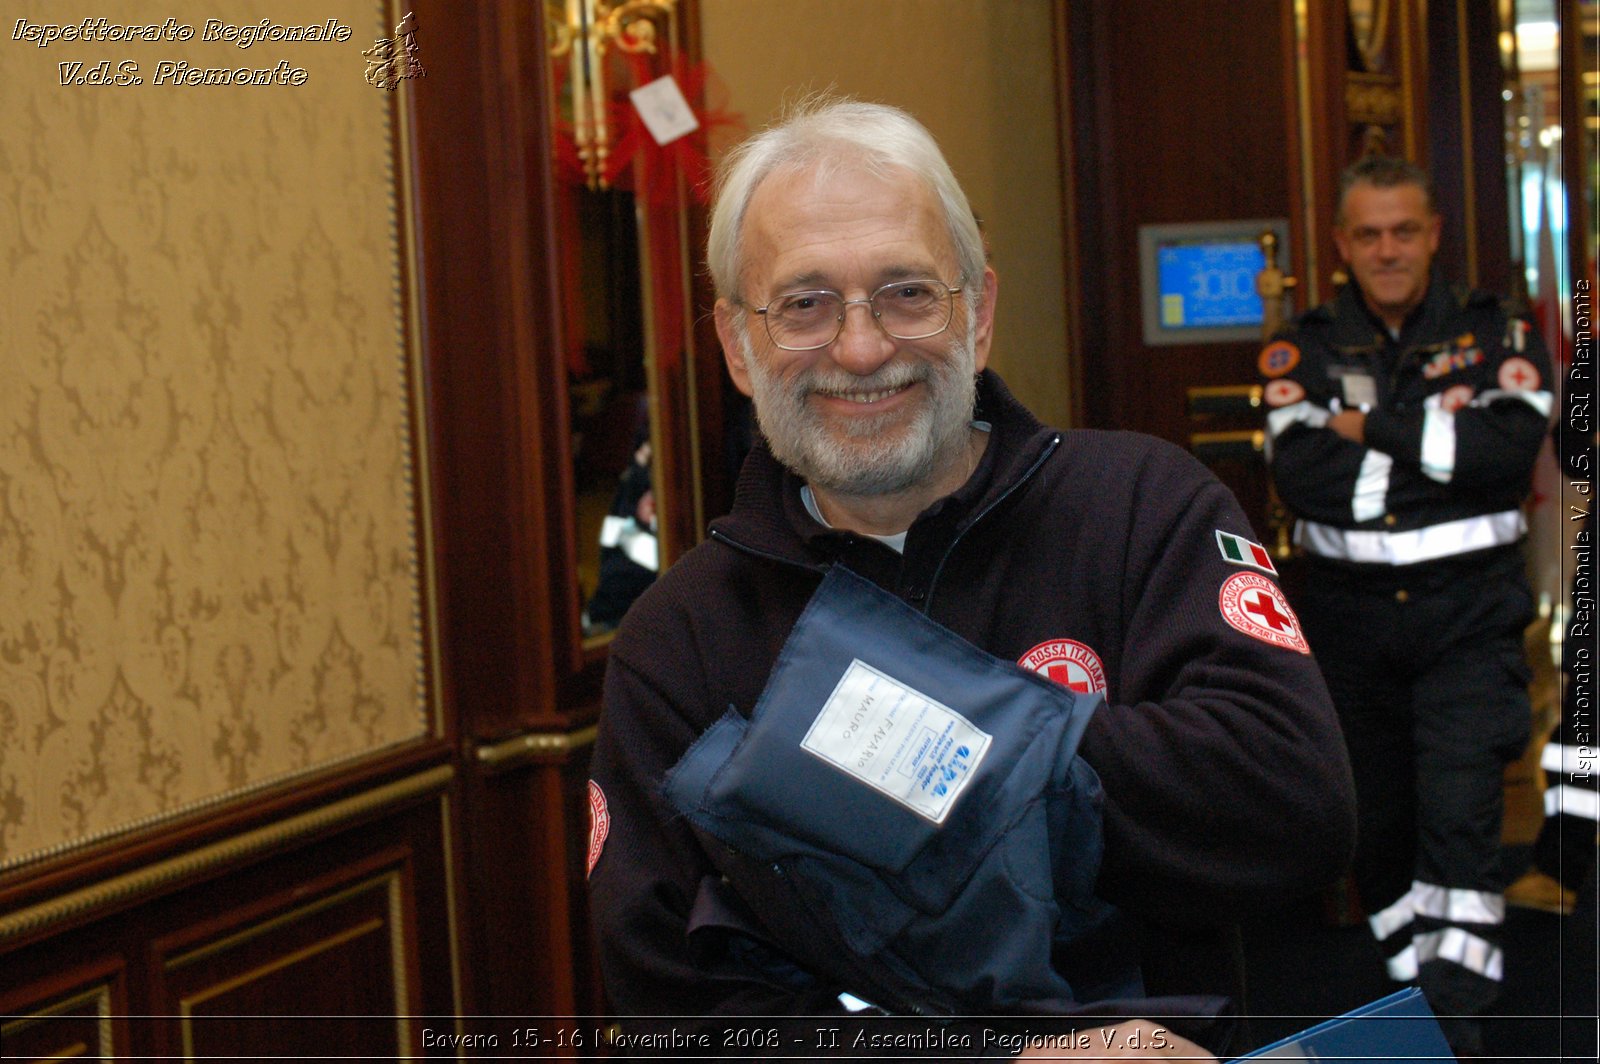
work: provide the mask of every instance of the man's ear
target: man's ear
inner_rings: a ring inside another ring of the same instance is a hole
[[[717,299],[714,309],[714,320],[728,370],[735,386],[746,397],[754,396],[748,368],[745,361],[744,346],[739,341],[739,330],[734,317],[742,311],[727,298]]]
[[[1348,267],[1351,263],[1350,249],[1348,235],[1342,226],[1335,226],[1333,233],[1334,242],[1342,263]]]
[[[997,293],[998,279],[994,268],[985,266],[983,286],[976,312],[977,316],[977,327],[974,338],[975,362],[975,370],[981,371],[986,366],[992,341],[995,301]]]

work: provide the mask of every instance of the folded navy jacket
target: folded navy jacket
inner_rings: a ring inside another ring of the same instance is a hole
[[[863,578],[835,565],[807,605],[748,720],[732,708],[687,751],[665,780],[666,799],[702,835],[724,874],[696,909],[726,909],[717,896],[730,892],[745,902],[739,918],[700,913],[694,922],[751,931],[850,993],[890,1009],[952,1015],[1006,1012],[1078,1012],[1084,1002],[1141,997],[1136,945],[1114,909],[1093,894],[1102,851],[1100,783],[1075,750],[1101,695],[1081,694],[982,651]]]

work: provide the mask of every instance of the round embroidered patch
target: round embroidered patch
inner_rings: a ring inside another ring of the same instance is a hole
[[[1269,382],[1266,386],[1263,393],[1266,403],[1272,407],[1283,407],[1299,401],[1305,398],[1305,389],[1298,383],[1292,380],[1278,379]]]
[[[1455,413],[1467,405],[1474,395],[1473,387],[1466,385],[1456,385],[1441,393],[1439,404],[1441,410],[1447,413]]]
[[[1297,346],[1287,341],[1280,340],[1270,343],[1261,351],[1258,362],[1258,368],[1263,376],[1271,378],[1280,377],[1292,370],[1300,361],[1300,352]]]
[[[586,877],[591,875],[600,857],[609,831],[610,819],[606,799],[599,785],[592,778],[587,785],[589,824]]]
[[[1514,357],[1506,360],[1501,366],[1498,375],[1498,381],[1502,389],[1510,391],[1537,390],[1541,383],[1541,376],[1530,361],[1520,357]]]
[[[1107,689],[1106,675],[1098,655],[1084,643],[1068,639],[1057,639],[1040,643],[1019,659],[1018,664],[1078,693],[1104,693]]]
[[[1219,596],[1219,606],[1224,620],[1235,629],[1258,640],[1306,654],[1311,653],[1298,620],[1280,588],[1266,577],[1252,573],[1237,573],[1223,583]]]

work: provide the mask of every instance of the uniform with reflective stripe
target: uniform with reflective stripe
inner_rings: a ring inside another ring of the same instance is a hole
[[[1498,942],[1504,911],[1497,873],[1502,767],[1525,745],[1530,719],[1521,633],[1532,612],[1518,546],[1528,530],[1522,509],[1553,406],[1549,358],[1537,333],[1492,295],[1457,290],[1435,281],[1395,335],[1368,311],[1354,282],[1276,339],[1297,346],[1299,359],[1263,361],[1267,371],[1291,361],[1279,394],[1299,400],[1269,411],[1267,452],[1278,494],[1296,516],[1295,542],[1306,556],[1304,587],[1295,603],[1335,699],[1355,766],[1361,817],[1354,880],[1390,974],[1399,981],[1419,980],[1439,1013],[1469,1016],[1490,1003],[1505,966]],[[1352,407],[1364,412],[1359,443],[1329,428],[1330,420]]]

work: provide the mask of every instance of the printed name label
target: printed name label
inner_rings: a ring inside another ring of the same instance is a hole
[[[802,747],[934,823],[942,823],[958,797],[971,780],[991,742],[992,737],[949,708],[856,659],[845,672],[802,741]]]

